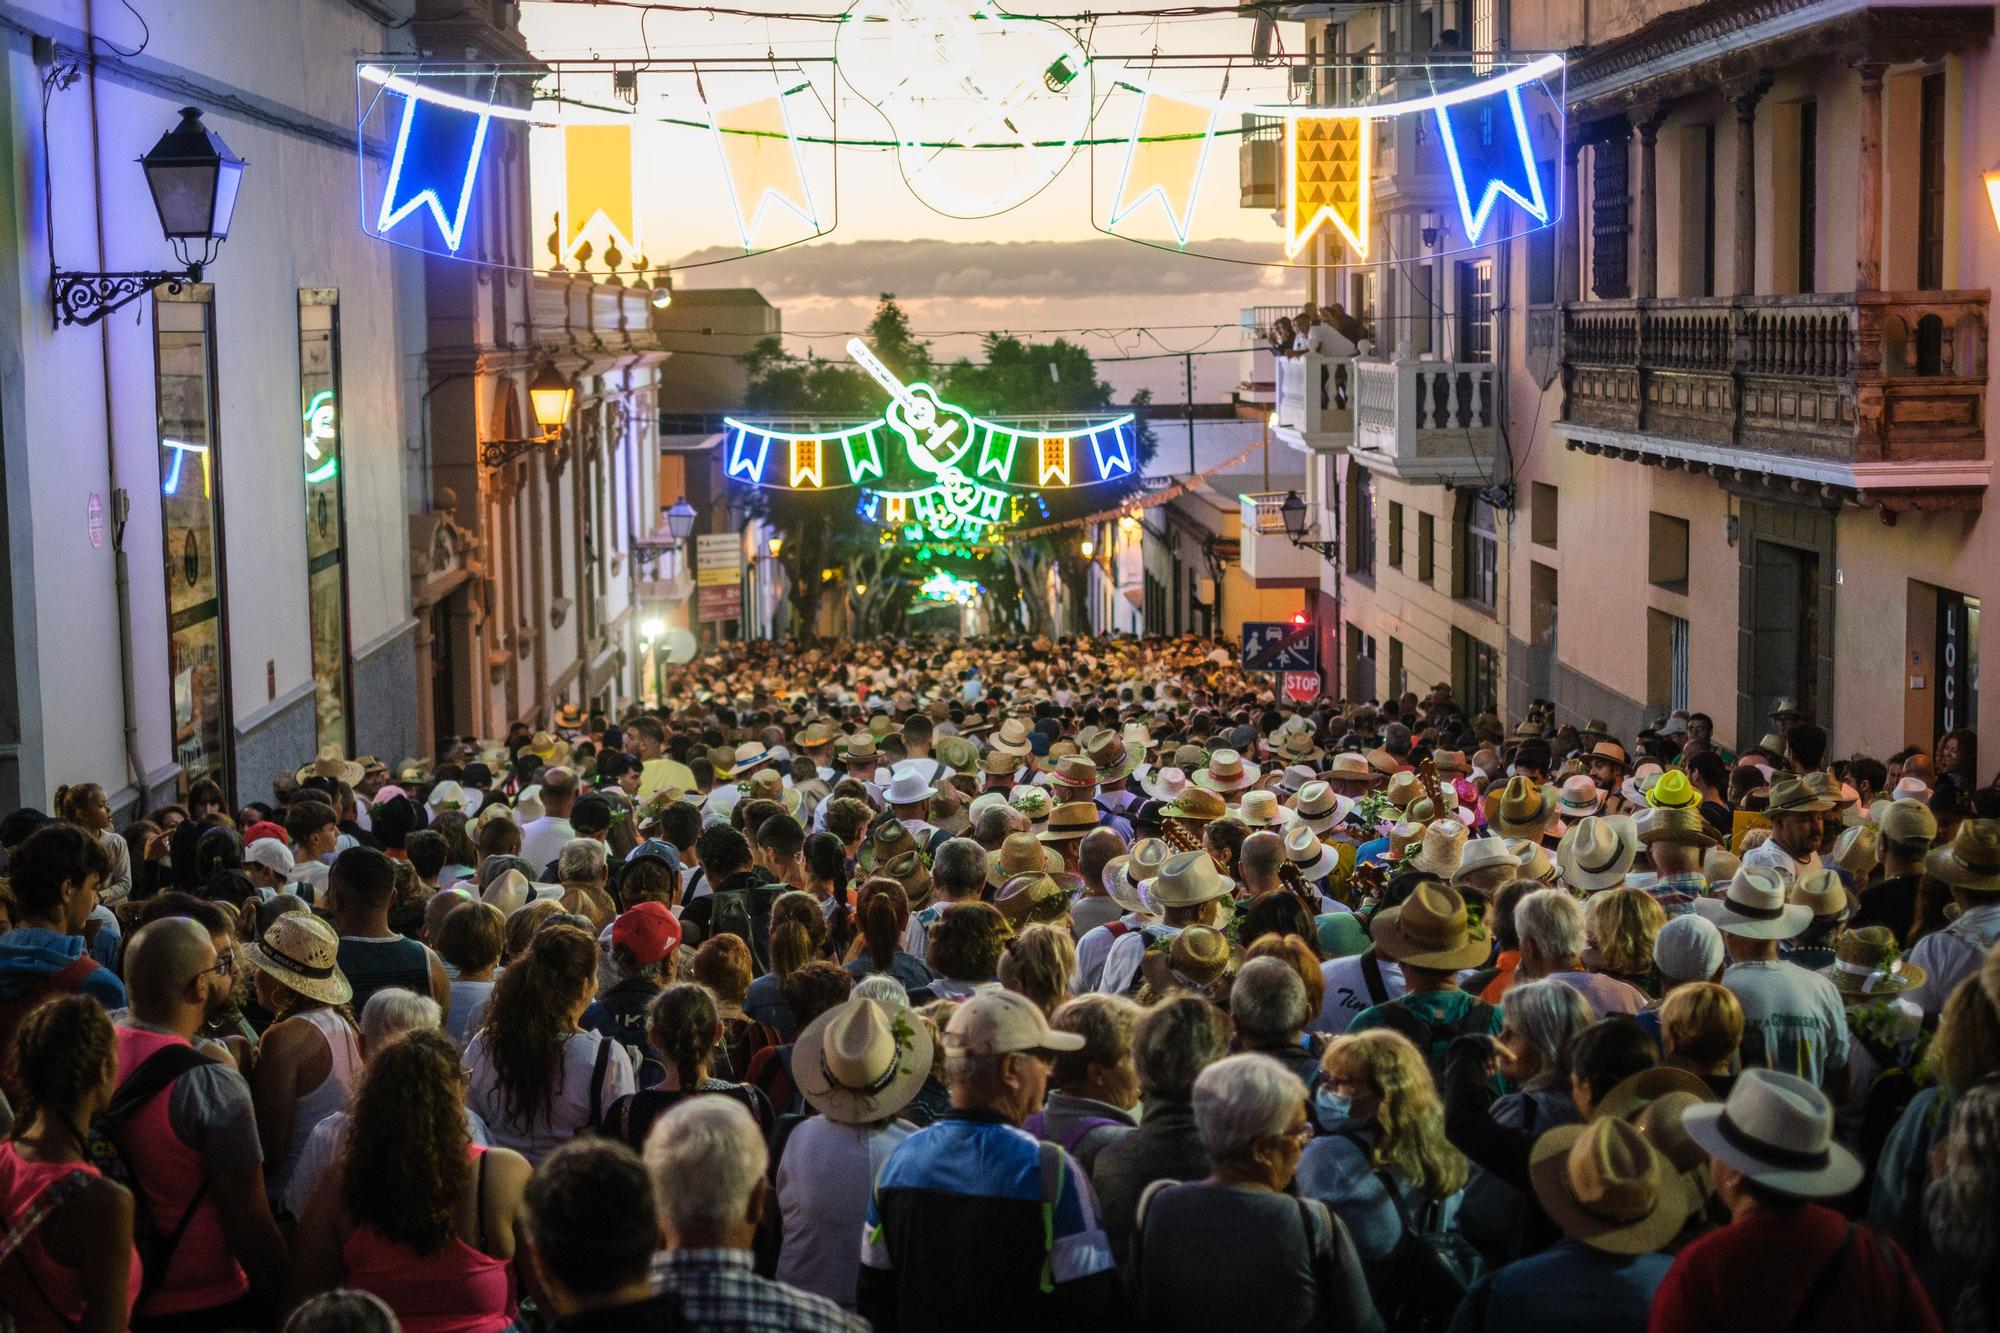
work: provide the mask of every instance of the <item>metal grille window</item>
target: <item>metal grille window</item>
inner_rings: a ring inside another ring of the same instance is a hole
[[[1494,324],[1494,266],[1491,258],[1458,263],[1458,282],[1459,360],[1466,362],[1484,362],[1492,359]]]
[[[1689,621],[1680,617],[1669,617],[1668,636],[1670,671],[1670,692],[1668,702],[1672,710],[1689,708],[1690,651]]]
[[[1392,501],[1389,505],[1388,530],[1388,562],[1392,568],[1402,569],[1404,561],[1404,508],[1401,503]]]
[[[1375,545],[1374,492],[1372,474],[1359,465],[1350,463],[1349,484],[1349,518],[1350,544],[1348,554],[1349,573],[1367,576],[1373,574]]]
[[[1467,496],[1463,503],[1459,545],[1460,557],[1461,594],[1463,598],[1490,608],[1497,602],[1497,520],[1493,507],[1482,498]]]

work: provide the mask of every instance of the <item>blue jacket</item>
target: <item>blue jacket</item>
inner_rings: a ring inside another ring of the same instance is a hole
[[[1544,1252],[1515,1261],[1480,1279],[1465,1295],[1449,1333],[1629,1333],[1646,1328],[1654,1292],[1673,1264],[1672,1257],[1658,1252],[1637,1256],[1613,1255],[1566,1238]]]
[[[85,939],[80,935],[70,935],[38,927],[21,926],[0,935],[0,1000],[18,999],[85,955]],[[84,975],[76,990],[99,1000],[108,1010],[126,1007],[128,1002],[125,986],[115,973],[101,966]]]

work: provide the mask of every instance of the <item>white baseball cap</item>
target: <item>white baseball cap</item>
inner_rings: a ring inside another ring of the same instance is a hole
[[[943,1038],[948,1052],[958,1055],[989,1055],[1040,1050],[1071,1051],[1083,1048],[1083,1035],[1050,1029],[1040,1008],[1021,995],[1005,990],[983,991],[962,1003],[951,1016]]]
[[[243,855],[245,863],[261,866],[288,880],[294,871],[295,861],[289,849],[277,839],[267,837],[252,841],[245,849]]]

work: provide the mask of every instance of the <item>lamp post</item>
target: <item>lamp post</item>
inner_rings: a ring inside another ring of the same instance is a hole
[[[58,325],[91,325],[163,284],[175,293],[200,280],[205,266],[213,262],[229,232],[246,162],[234,155],[221,138],[203,125],[199,107],[183,107],[180,120],[140,160],[163,233],[184,268],[135,272],[102,272],[54,271],[52,293]]]
[[[532,413],[542,430],[540,435],[523,439],[488,439],[481,444],[481,460],[487,467],[502,467],[530,449],[559,444],[574,401],[575,384],[552,364],[544,363],[529,382],[528,391]]]
[[[1308,539],[1304,535],[1308,529],[1307,516],[1307,506],[1296,490],[1288,491],[1280,511],[1287,537],[1296,548],[1312,550],[1331,563],[1337,546],[1336,542]]]

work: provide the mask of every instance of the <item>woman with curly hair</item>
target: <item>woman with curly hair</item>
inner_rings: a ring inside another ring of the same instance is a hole
[[[1076,945],[1067,928],[1047,922],[1038,922],[1027,926],[1006,943],[997,966],[997,977],[1002,986],[1029,999],[1049,1018],[1069,1000],[1076,967]]]
[[[768,1138],[777,1121],[769,1099],[756,1087],[711,1076],[711,1070],[720,1053],[724,1028],[721,1007],[712,991],[696,981],[668,986],[653,1000],[648,1010],[647,1026],[650,1041],[667,1068],[661,1083],[611,1102],[604,1118],[605,1131],[640,1152],[654,1122],[673,1106],[693,1095],[719,1094],[735,1098],[750,1111]]]
[[[1382,1263],[1402,1245],[1406,1226],[1428,1210],[1449,1210],[1469,1177],[1469,1162],[1446,1138],[1443,1108],[1423,1055],[1405,1036],[1387,1029],[1373,1029],[1336,1038],[1322,1059],[1319,1116],[1333,1131],[1313,1141],[1301,1156],[1297,1178],[1300,1195],[1324,1201],[1346,1225],[1373,1281],[1389,1267]],[[1394,1293],[1377,1291],[1384,1312],[1392,1307]]]
[[[989,902],[968,901],[948,904],[931,927],[927,945],[927,965],[934,978],[926,985],[911,991],[912,1002],[919,1005],[938,999],[961,1000],[996,983],[999,964],[1013,933],[1003,914]]]
[[[74,993],[46,1002],[26,1016],[14,1037],[14,1074],[20,1097],[11,1139],[0,1146],[0,1231],[27,1230],[11,1261],[0,1265],[0,1305],[22,1330],[103,1333],[125,1329],[141,1288],[141,1265],[133,1245],[134,1199],[124,1187],[102,1177],[87,1158],[86,1137],[90,1118],[110,1101],[118,1081],[113,1023],[96,999]]]
[[[590,933],[553,923],[535,934],[522,957],[503,971],[489,999],[485,1019],[464,1053],[471,1076],[468,1103],[486,1122],[496,1145],[513,1148],[535,1163],[578,1132],[602,1123],[604,1109],[636,1087],[630,1056],[620,1043],[581,1026],[581,1016],[596,995],[598,949]]]
[[[1976,1086],[1960,1098],[1952,1114],[1949,1133],[1941,1145],[1941,1162],[1926,1189],[1925,1201],[1929,1238],[1939,1253],[1968,1277],[1954,1307],[1942,1307],[1951,1333],[1982,1333],[2000,1324],[2000,1282],[1990,1276],[2000,1259],[2000,1088],[1988,1083]]]
[[[1586,900],[1584,914],[1587,945],[1582,956],[1587,970],[1623,981],[1650,996],[1658,996],[1661,987],[1652,960],[1654,940],[1667,919],[1664,910],[1650,892],[1639,888],[1621,888],[1592,895]]]
[[[358,1091],[338,1168],[324,1176],[306,1206],[294,1250],[295,1303],[340,1286],[371,1292],[390,1306],[405,1328],[441,1333],[499,1333],[513,1325],[517,1302],[517,1219],[531,1167],[521,1155],[504,1147],[483,1148],[471,1142],[463,1107],[465,1085],[457,1046],[439,1030],[421,1028],[396,1039],[373,1057]]]

